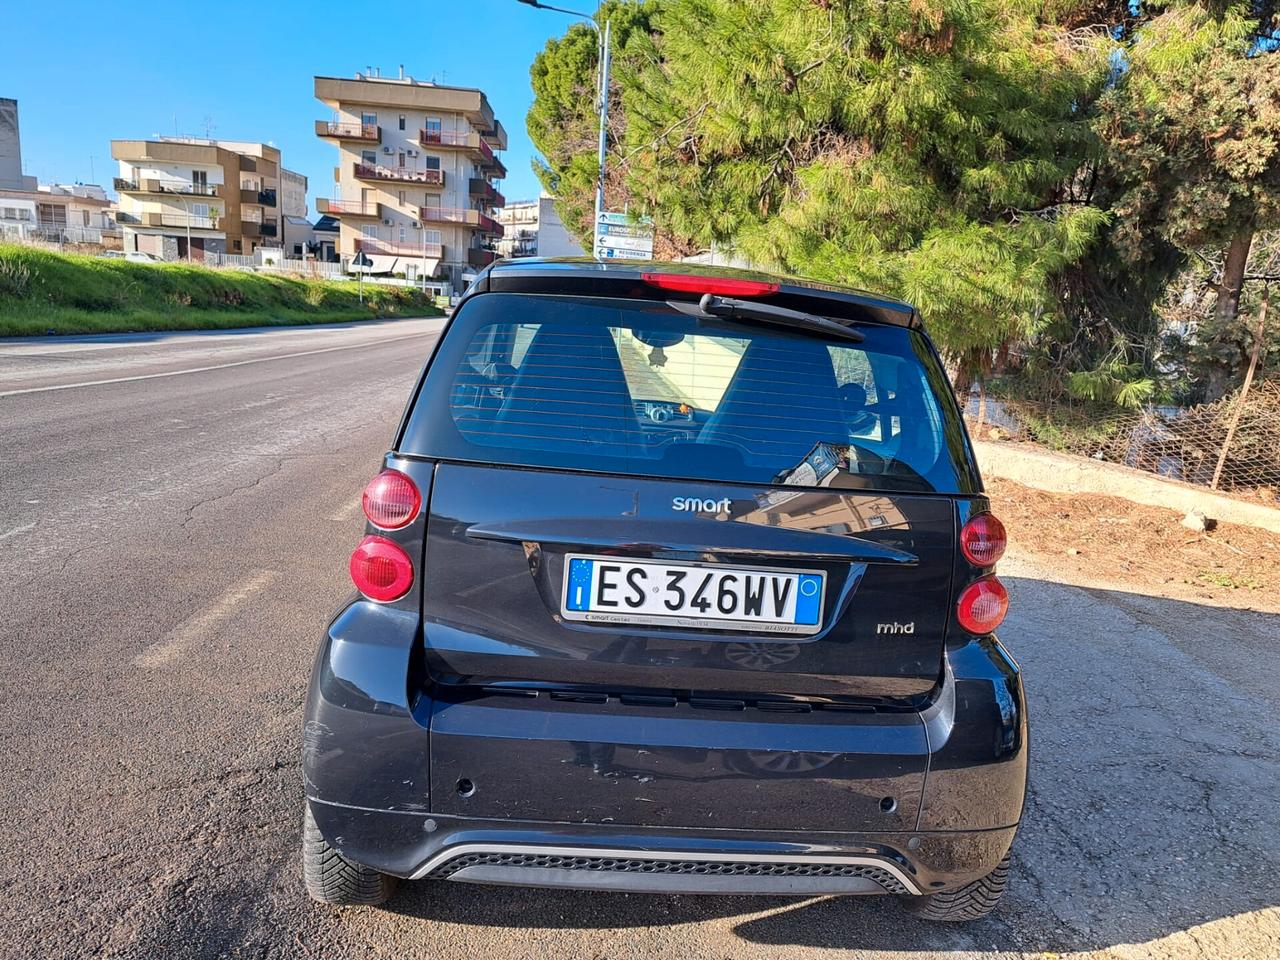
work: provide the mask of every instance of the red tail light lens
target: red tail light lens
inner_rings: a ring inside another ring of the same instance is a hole
[[[994,576],[985,576],[971,583],[961,592],[957,605],[957,618],[961,626],[968,632],[980,635],[987,634],[996,629],[1006,616],[1008,605],[1008,594],[1002,583]]]
[[[971,564],[981,567],[988,567],[994,565],[1004,553],[1007,542],[1006,532],[1002,523],[991,513],[979,513],[971,518],[960,531],[960,546],[965,557]]]
[[[394,601],[404,596],[412,585],[414,577],[412,561],[402,547],[387,538],[371,535],[363,538],[352,554],[349,565],[350,575],[357,589],[370,599],[383,602]]]
[[[776,293],[780,288],[778,283],[730,278],[722,278],[677,274],[643,273],[642,278],[646,283],[664,290],[701,294],[709,294],[743,297],[756,297]]]
[[[363,511],[372,524],[383,529],[396,529],[406,526],[415,519],[421,506],[421,496],[416,486],[407,475],[391,469],[384,469],[365,488],[362,498]]]

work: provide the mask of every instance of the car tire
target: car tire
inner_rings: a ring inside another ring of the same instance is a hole
[[[993,911],[999,902],[1007,885],[1011,859],[1010,854],[1006,854],[1004,858],[991,873],[956,890],[906,898],[909,911],[925,919],[944,922],[965,922],[980,919]]]
[[[359,905],[372,906],[384,903],[395,890],[395,878],[352,862],[341,856],[324,838],[314,820],[309,805],[305,805],[302,841],[303,876],[307,892],[314,900],[331,905]]]

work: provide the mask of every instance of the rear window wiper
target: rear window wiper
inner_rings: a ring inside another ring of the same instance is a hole
[[[857,343],[864,340],[864,334],[856,329],[819,316],[775,305],[716,295],[708,293],[703,295],[697,306],[704,315],[732,319],[747,319],[801,330],[818,331]],[[676,302],[669,302],[678,309],[687,305]]]

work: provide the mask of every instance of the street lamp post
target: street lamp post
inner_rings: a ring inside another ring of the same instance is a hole
[[[593,255],[599,258],[595,240],[602,214],[605,208],[604,195],[607,145],[608,102],[611,59],[610,33],[611,21],[606,19],[603,32],[591,15],[543,3],[538,0],[517,0],[522,3],[538,9],[550,10],[583,19],[597,32],[598,42],[599,81],[597,90],[599,122],[598,149],[598,171],[595,195],[592,241]]]

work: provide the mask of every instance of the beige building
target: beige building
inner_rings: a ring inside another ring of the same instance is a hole
[[[117,218],[123,231],[125,251],[139,250],[168,259],[186,259],[188,235],[193,259],[209,254],[253,255],[258,249],[281,248],[280,206],[281,160],[279,149],[258,142],[163,137],[152,141],[112,140],[112,155],[121,166],[114,185],[120,196]]]
[[[495,252],[502,258],[541,257],[582,257],[586,252],[565,228],[556,209],[554,198],[545,194],[536,200],[520,200],[509,203],[496,217],[504,228],[504,235],[495,243]]]
[[[493,214],[506,203],[494,184],[507,172],[494,152],[507,148],[507,135],[481,90],[439,85],[403,76],[395,78],[357,74],[355,79],[315,77],[315,96],[332,110],[332,119],[316,121],[316,134],[334,143],[338,151],[333,199],[317,201],[317,211],[340,222],[338,253],[345,262],[363,252],[368,258],[367,272],[403,275],[410,280],[425,276],[448,284],[460,292],[474,273],[494,259],[490,244],[503,233]]]

